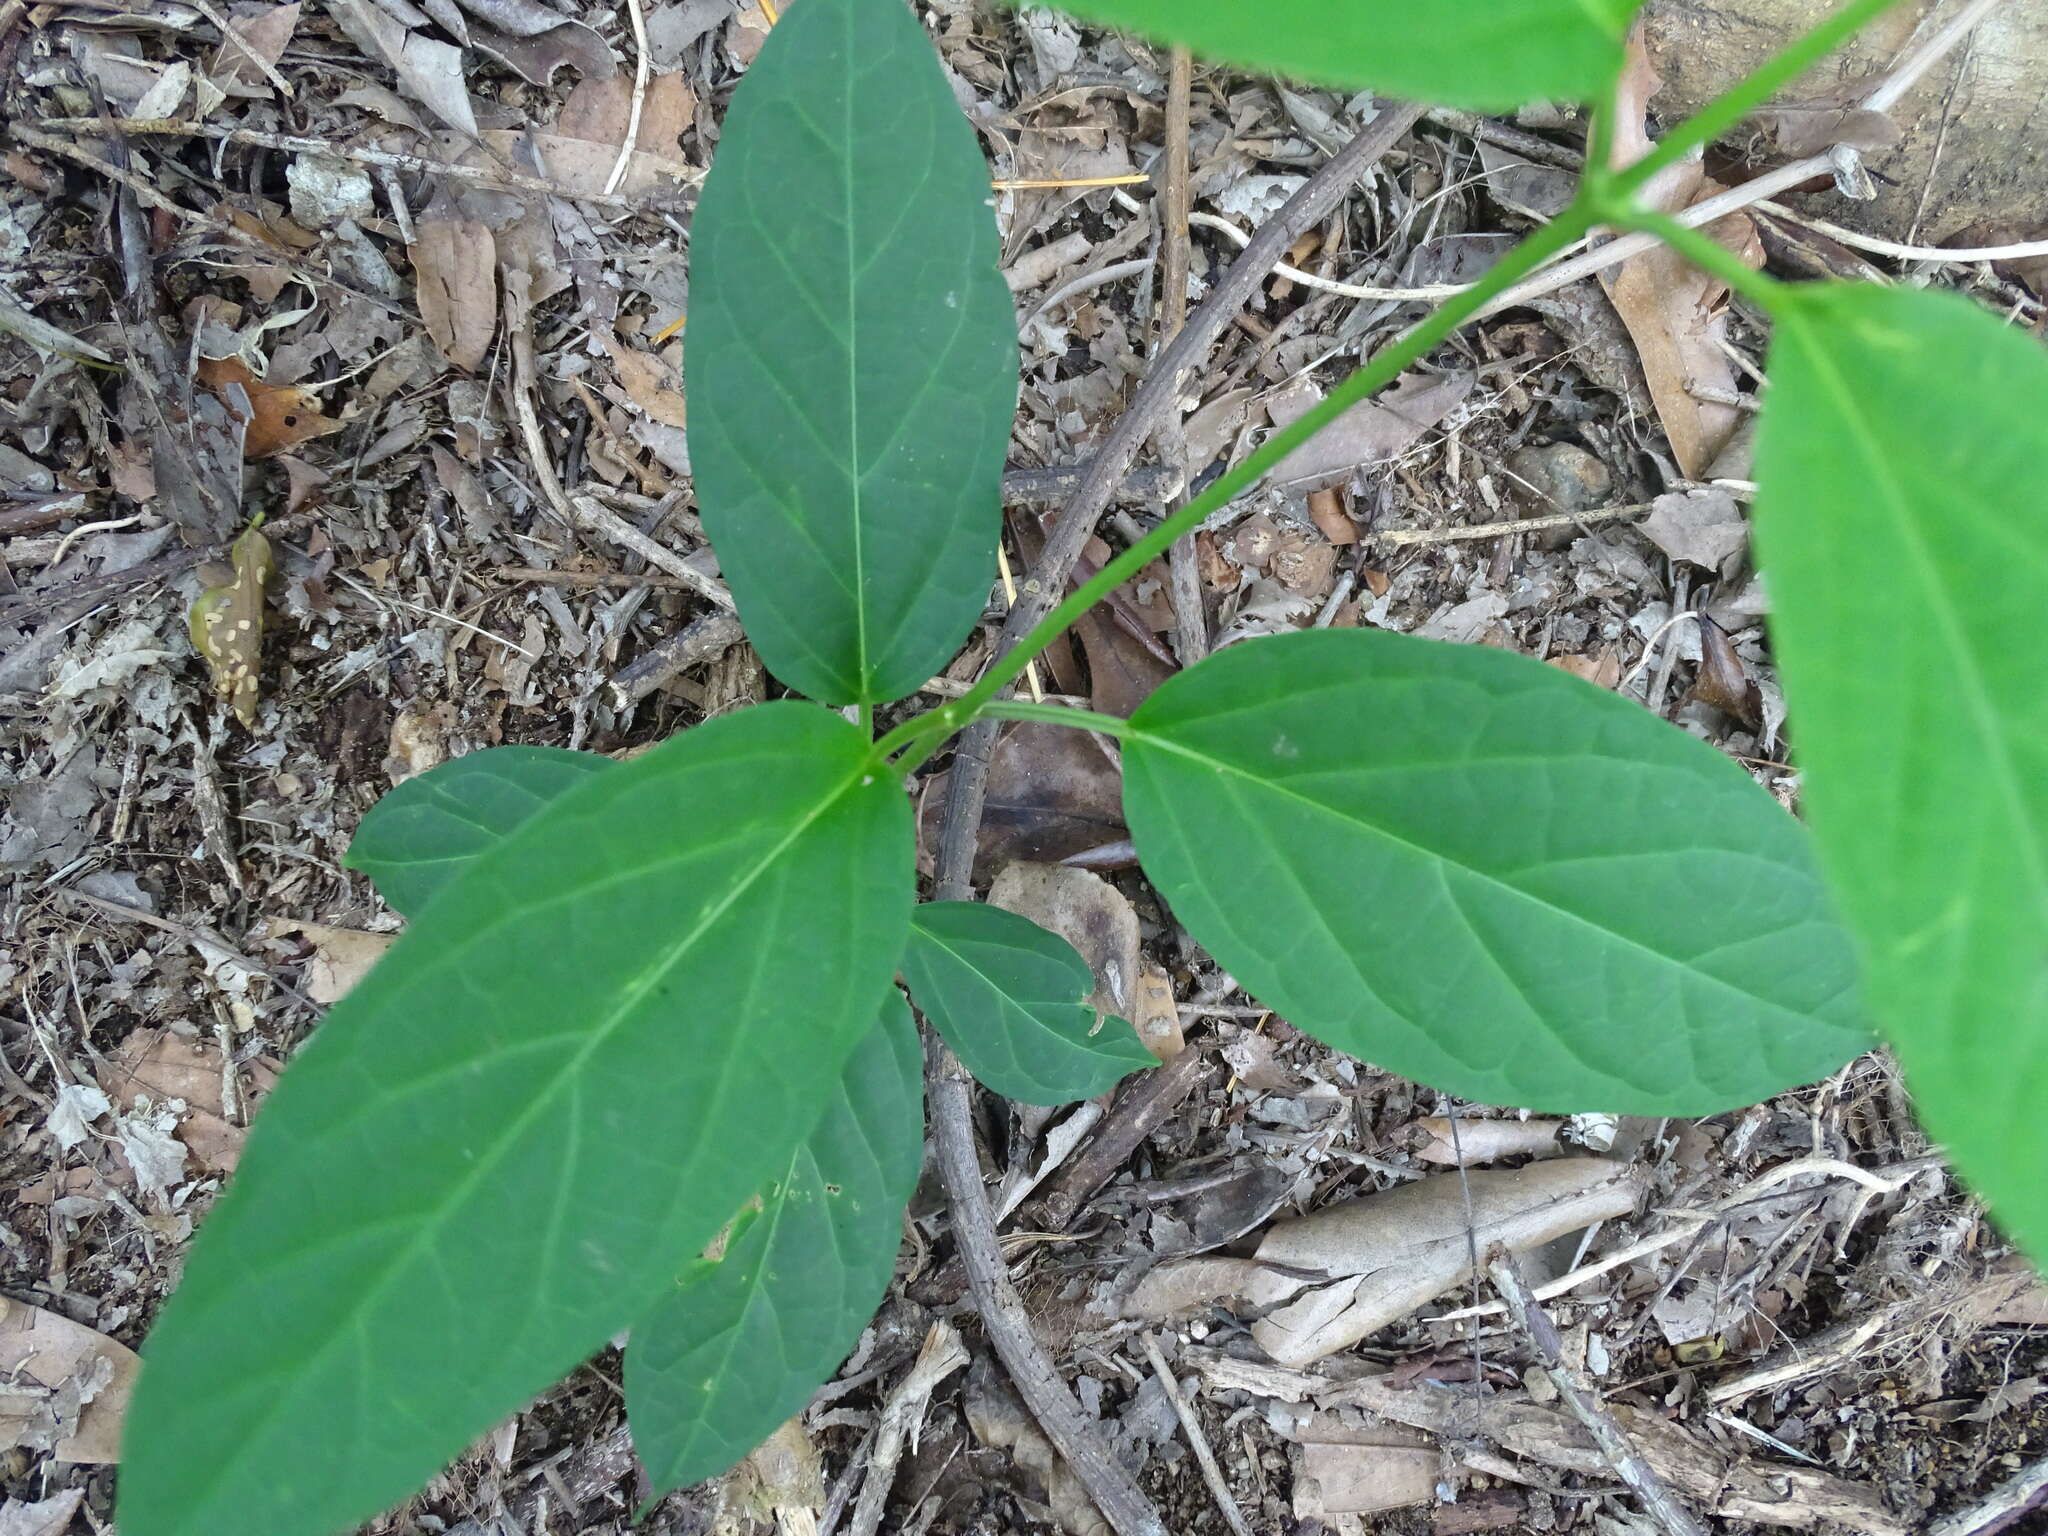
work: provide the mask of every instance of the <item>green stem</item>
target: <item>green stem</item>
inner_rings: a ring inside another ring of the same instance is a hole
[[[988,702],[980,711],[984,716],[1047,723],[1071,728],[1098,731],[1120,738],[1134,734],[1128,719],[1081,708],[1015,699],[996,699]]]
[[[1666,134],[1647,155],[1616,175],[1610,191],[1621,198],[1635,192],[1660,170],[1681,160],[1693,150],[1714,141],[1891,6],[1896,0],[1852,0],[1812,30],[1801,36],[1730,89]]]
[[[1670,215],[1637,211],[1626,218],[1627,227],[1653,234],[1692,263],[1725,282],[1732,289],[1769,310],[1785,286],[1746,265],[1733,253],[1699,229],[1683,225]]]
[[[873,738],[874,706],[870,701],[861,701],[858,706],[858,715],[857,724],[862,734]]]
[[[1455,296],[1339,384],[1319,405],[1266,439],[1261,447],[1219,478],[1204,493],[1117,556],[1049,612],[1016,646],[992,663],[979,681],[944,712],[958,712],[962,724],[976,715],[1052,641],[1086,611],[1168,549],[1173,542],[1258,481],[1281,460],[1354,405],[1378,391],[1476,315],[1489,301],[1576,240],[1594,222],[1594,209],[1576,203],[1513,249],[1471,288]]]
[[[907,759],[912,768],[921,763],[948,737],[968,724],[971,717],[957,712],[957,702],[919,714],[904,722],[875,742],[870,753],[870,761],[882,763],[899,751],[909,751],[926,742],[926,749]],[[892,770],[911,771],[900,763],[892,766]]]

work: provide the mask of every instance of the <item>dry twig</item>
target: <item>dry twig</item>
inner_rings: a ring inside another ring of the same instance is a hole
[[[1186,1435],[1211,1494],[1226,1522],[1237,1536],[1252,1536],[1251,1530],[1237,1505],[1198,1421],[1161,1352],[1155,1337],[1149,1331],[1141,1339],[1146,1356]]]
[[[1518,1327],[1541,1358],[1544,1370],[1575,1417],[1580,1420],[1618,1476],[1640,1497],[1647,1511],[1670,1536],[1705,1536],[1705,1530],[1695,1516],[1683,1506],[1565,1360],[1562,1343],[1551,1320],[1531,1295],[1509,1250],[1497,1247],[1488,1258],[1487,1271]]]
[[[1116,1460],[1041,1348],[1000,1254],[971,1127],[968,1074],[950,1050],[935,1038],[927,1040],[927,1091],[938,1164],[946,1188],[956,1243],[983,1327],[1022,1398],[1053,1446],[1067,1462],[1118,1536],[1166,1536],[1166,1528],[1144,1494]]]
[[[969,1355],[955,1329],[943,1321],[933,1323],[910,1369],[889,1395],[873,1438],[871,1458],[850,1525],[851,1536],[876,1536],[893,1483],[905,1435],[911,1423],[920,1416],[934,1389],[945,1377],[968,1363]]]

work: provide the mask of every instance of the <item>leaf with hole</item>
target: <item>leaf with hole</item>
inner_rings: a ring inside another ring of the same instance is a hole
[[[769,669],[787,685],[832,704],[901,698],[950,661],[988,601],[999,522],[1000,477],[1019,385],[1012,299],[998,272],[988,168],[922,27],[901,0],[807,0],[776,25],[735,95],[692,227],[690,320],[685,345],[691,453],[700,510],[750,638]]]
[[[686,1261],[776,1174],[789,1149],[763,1125],[805,1134],[823,1112],[892,975],[913,900],[910,813],[899,783],[873,770],[862,733],[816,706],[779,702],[723,717],[577,784],[482,853],[431,899],[394,950],[331,1012],[272,1093],[234,1179],[201,1230],[180,1287],[151,1332],[124,1453],[119,1521],[129,1536],[192,1536],[228,1529],[320,1536],[363,1520],[411,1492],[473,1439],[645,1312]],[[781,957],[802,953],[809,967],[800,984],[776,984]]]
[[[1750,1103],[1831,1072],[1868,1046],[1851,947],[1821,887],[1804,830],[1731,760],[1631,703],[1524,656],[1363,630],[1304,632],[1230,647],[1165,684],[1134,716],[1124,748],[1126,811],[1145,870],[1195,937],[1264,1004],[1323,1040],[1388,1070],[1477,1101],[1547,1110],[1695,1116]]]
[[[624,1384],[634,1443],[656,1495],[726,1471],[799,1411],[852,1350],[888,1288],[902,1238],[902,1217],[923,1163],[921,1044],[901,992],[890,986],[877,1023],[854,1052],[817,1128],[790,1156],[757,1210],[736,1225],[720,1258],[693,1260],[670,1291],[634,1328],[626,1355]]]
[[[1065,939],[1014,913],[978,902],[927,903],[916,908],[902,966],[913,999],[979,1082],[1005,1097],[1035,1105],[1058,1105],[1100,1094],[1133,1070],[1158,1064],[1124,1019],[1102,1018],[1085,1001],[1096,986],[1088,964]]]
[[[1421,102],[1500,111],[1544,98],[1585,102],[1609,88],[1620,69],[1622,40],[1640,0],[1438,0],[1328,2],[1313,0],[1064,0],[1061,8],[1092,21],[1140,33],[1160,42],[1182,43],[1207,61],[1334,86],[1371,88]]]
[[[473,752],[441,764],[396,786],[367,812],[348,848],[344,865],[368,874],[392,909],[416,916],[433,894],[475,859],[560,795],[612,763],[596,754],[543,747],[505,746]]]
[[[2048,673],[2041,664],[2040,605],[2048,586],[2048,358],[2037,341],[1953,294],[1819,284],[1787,291],[1774,307],[1770,394],[1758,445],[1757,538],[1808,809],[1821,855],[1866,958],[1875,1006],[1926,1124],[2003,1225],[2041,1261],[2048,1253],[2048,923]]]

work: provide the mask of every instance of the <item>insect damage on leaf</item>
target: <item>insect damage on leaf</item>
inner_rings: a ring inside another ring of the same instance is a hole
[[[264,619],[264,587],[275,569],[271,546],[259,529],[252,526],[237,539],[231,550],[232,574],[228,582],[205,589],[191,607],[187,623],[193,644],[207,664],[217,695],[228,704],[244,727],[253,728],[260,689],[258,678]]]

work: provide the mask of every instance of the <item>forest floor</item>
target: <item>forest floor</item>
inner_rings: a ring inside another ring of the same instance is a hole
[[[776,22],[764,0],[647,0],[642,40],[622,8],[555,13],[533,0],[294,4],[9,0],[0,14],[0,844],[0,1279],[7,1536],[107,1530],[132,1358],[280,1065],[403,925],[341,860],[360,817],[391,785],[460,753],[507,742],[624,753],[779,690],[724,611],[692,501],[681,362],[690,212],[731,94]],[[1064,923],[1108,974],[1139,978],[1186,1055],[1106,1101],[1050,1114],[980,1098],[977,1127],[1029,1325],[1174,1532],[1229,1530],[1153,1357],[1162,1361],[1252,1531],[1646,1531],[1641,1504],[1587,1446],[1483,1275],[1300,1369],[1274,1365],[1226,1301],[1168,1292],[1193,1255],[1241,1253],[1278,1219],[1412,1185],[1416,1231],[1466,1199],[1449,1138],[1491,1179],[1562,1156],[1601,1160],[1633,1181],[1618,1214],[1528,1248],[1531,1284],[1591,1270],[1546,1301],[1568,1356],[1716,1530],[1993,1531],[1996,1489],[2048,1457],[2048,1296],[1942,1165],[1883,1051],[1800,1093],[1701,1122],[1549,1121],[1449,1099],[1329,1051],[1253,1005],[1184,935],[1130,859],[1113,754],[1094,736],[1019,724],[998,747],[977,869],[984,883],[1016,859],[1062,864]],[[1469,328],[1197,539],[1202,647],[1315,625],[1367,625],[1528,653],[1619,691],[1736,758],[1790,807],[1798,796],[1743,515],[1765,327],[1719,290],[1587,277],[1549,287]],[[1195,310],[1242,245],[1365,120],[1372,102],[1201,69],[1176,105],[1165,54],[1046,15],[932,0],[919,9],[989,156],[1024,373],[1007,486],[1008,563],[1021,579],[1092,448],[1131,403],[1161,339],[1160,265],[1184,253]],[[632,1522],[645,1490],[625,1429],[616,1351],[579,1370],[372,1530],[484,1534],[846,1530],[881,1418],[935,1324],[959,1331],[966,1363],[936,1383],[894,1476],[881,1528],[946,1533],[1102,1529],[988,1351],[935,1174],[912,1205],[896,1285],[854,1358],[769,1454]],[[1226,328],[1102,524],[1099,560],[1217,473],[1572,195],[1583,136],[1575,116],[1537,111],[1495,121],[1429,113],[1303,234]],[[1153,572],[1043,658],[1035,687],[1122,715],[1191,654],[1164,572]],[[1890,274],[1958,286],[2038,330],[2048,289],[2040,265],[1872,257],[1782,210],[1716,232],[1789,276]],[[233,710],[187,637],[187,614],[240,528],[260,513],[276,559]],[[984,628],[923,702],[974,676],[1005,608],[997,589]],[[947,761],[918,788],[928,873]],[[1702,173],[1736,184],[1765,166],[1717,153]],[[1656,338],[1690,349],[1685,377],[1658,371]],[[1193,218],[1174,232],[1160,214],[1181,179]],[[2014,1497],[2009,1530],[2048,1529]],[[1824,188],[1797,207],[1847,217]]]

